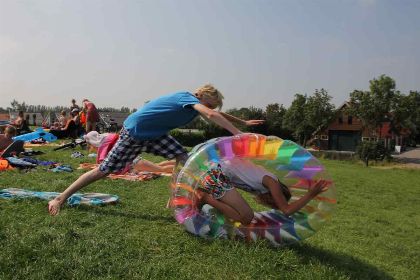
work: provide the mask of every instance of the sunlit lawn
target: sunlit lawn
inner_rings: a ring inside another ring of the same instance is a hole
[[[0,279],[261,279],[418,279],[420,272],[420,170],[411,170],[366,168],[358,164],[334,161],[323,161],[336,183],[339,197],[338,209],[332,222],[308,240],[294,246],[283,248],[273,248],[263,242],[251,244],[229,240],[207,241],[188,234],[175,221],[170,210],[165,208],[169,193],[168,186],[169,179],[165,177],[145,182],[133,182],[107,179],[97,182],[81,192],[100,192],[120,195],[120,203],[102,207],[65,207],[57,217],[51,217],[47,214],[46,201],[33,199],[19,200],[0,200]],[[84,171],[78,170],[72,173],[54,173],[41,168],[31,172],[8,171],[0,173],[0,188],[15,187],[43,191],[62,191]],[[71,150],[53,152],[51,148],[43,148],[47,153],[37,158],[52,160],[70,164],[76,168],[80,162],[94,161],[90,158],[76,159],[70,158]]]

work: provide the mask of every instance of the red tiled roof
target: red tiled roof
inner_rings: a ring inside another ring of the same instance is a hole
[[[10,119],[10,117],[8,113],[0,113],[0,120],[5,121],[9,121]]]

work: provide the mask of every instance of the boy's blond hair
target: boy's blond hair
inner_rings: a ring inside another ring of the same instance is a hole
[[[209,98],[213,100],[217,103],[217,108],[218,106],[219,110],[221,109],[223,105],[223,101],[224,97],[221,92],[212,85],[211,84],[207,84],[197,89],[196,90],[195,92],[199,98],[204,97],[205,97]]]

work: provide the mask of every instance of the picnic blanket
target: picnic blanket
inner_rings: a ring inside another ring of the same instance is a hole
[[[106,194],[98,193],[86,193],[84,194],[80,193],[76,193],[67,199],[68,205],[73,206],[82,204],[87,205],[103,205],[112,203],[116,203],[119,199],[119,197],[115,195]],[[16,188],[8,188],[0,190],[0,198],[8,199],[15,198],[37,198],[46,200],[50,200],[58,196],[61,193],[55,192],[50,192],[34,191]]]
[[[46,147],[59,146],[59,144],[55,143],[35,143],[37,144],[31,143],[26,143],[25,142],[24,147]]]

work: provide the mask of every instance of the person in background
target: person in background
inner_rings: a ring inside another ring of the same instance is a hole
[[[31,132],[28,122],[25,118],[24,116],[24,112],[23,111],[19,111],[18,116],[14,122],[12,124],[15,126],[16,130],[16,134],[19,135]]]
[[[13,143],[13,137],[16,136],[16,129],[14,126],[8,125],[5,129],[4,134],[0,134],[0,152],[6,149],[9,145]]]
[[[80,111],[78,108],[74,108],[71,112],[71,116],[73,121],[74,121],[76,128],[76,135],[78,136],[84,133],[84,129],[81,122]]]
[[[85,112],[86,116],[86,132],[88,132],[96,130],[96,124],[99,120],[100,118],[99,113],[96,107],[92,102],[87,99],[84,99],[82,103],[83,103],[83,111]]]
[[[72,105],[70,107],[70,112],[74,109],[78,109],[80,112],[80,107],[76,104],[76,100],[74,99],[71,100]]]
[[[68,113],[64,110],[62,110],[59,117],[58,122],[59,120],[59,125],[61,129],[65,127],[66,127],[68,119],[67,114]]]

